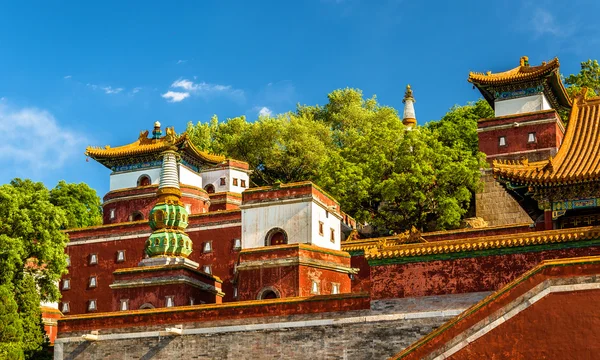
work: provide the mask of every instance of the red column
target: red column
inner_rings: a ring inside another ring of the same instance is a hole
[[[552,210],[545,210],[544,215],[545,230],[552,230],[553,228],[552,214]]]

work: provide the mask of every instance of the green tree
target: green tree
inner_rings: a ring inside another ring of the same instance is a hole
[[[45,356],[47,357],[48,351],[44,346],[47,342],[47,337],[45,334],[43,324],[41,320],[40,296],[37,290],[33,275],[29,272],[24,272],[22,278],[20,279],[16,288],[15,294],[23,329],[23,348],[26,359],[39,359]]]
[[[222,154],[228,157],[248,162],[253,171],[251,179],[253,183],[260,186],[274,183],[278,181],[291,182],[313,179],[327,156],[330,146],[329,128],[325,125],[315,121],[309,116],[288,113],[272,117],[262,117],[253,123],[247,122],[245,117],[235,117],[219,124],[217,117],[213,117],[209,123],[188,124],[188,133],[194,144],[209,152]]]
[[[568,86],[567,91],[572,98],[573,98],[575,94],[579,93],[583,87],[589,88],[588,89],[587,97],[597,96],[600,92],[600,65],[597,60],[588,59],[588,60],[580,63],[581,68],[579,73],[569,75],[565,80],[565,82]]]
[[[0,359],[12,359],[19,360],[24,358],[23,349],[23,331],[22,324],[17,311],[17,304],[15,301],[9,284],[0,285]]]
[[[65,211],[50,202],[50,193],[42,183],[35,183],[29,180],[14,179],[10,184],[0,186],[0,249],[2,270],[0,277],[2,281],[1,285],[8,283],[18,287],[26,263],[31,263],[35,272],[36,286],[40,293],[41,301],[57,301],[61,295],[55,284],[66,271],[66,257],[64,249],[68,240],[67,235],[61,231],[67,224]]]
[[[365,98],[360,90],[347,88],[334,91],[328,95],[328,103],[323,106],[298,106],[295,113],[288,113],[272,117],[261,117],[254,122],[247,122],[245,117],[233,118],[221,123],[214,116],[209,123],[188,124],[188,133],[194,143],[202,149],[248,162],[253,172],[251,179],[257,185],[269,185],[278,181],[285,182],[311,180],[337,198],[344,210],[359,221],[374,224],[380,232],[398,231],[414,225],[426,230],[456,227],[468,208],[472,192],[477,188],[481,160],[477,144],[477,119],[491,114],[491,110],[483,101],[463,107],[456,107],[439,123],[407,132],[395,109],[380,105],[375,97]],[[420,151],[413,153],[406,150],[411,147]]]
[[[50,191],[50,202],[54,205],[59,207],[64,210],[67,218],[67,228],[78,228],[98,225],[102,224],[101,202],[95,191],[86,184],[82,183],[77,184],[71,183],[67,183],[62,179],[53,190]]]
[[[476,157],[479,153],[478,135],[477,131],[478,127],[478,120],[488,118],[494,118],[494,111],[485,99],[479,99],[478,101],[462,106],[456,105],[449,110],[439,121],[429,122],[424,126],[433,131],[438,139],[446,146],[470,151]]]

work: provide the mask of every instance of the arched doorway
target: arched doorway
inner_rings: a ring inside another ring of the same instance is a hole
[[[259,300],[274,299],[281,298],[281,295],[279,291],[275,287],[269,286],[264,288],[258,293],[257,299]]]
[[[144,217],[142,213],[138,211],[135,211],[131,216],[131,221],[139,221],[144,220]]]
[[[143,186],[147,186],[151,185],[151,180],[149,176],[145,174],[138,178],[137,185],[138,187]]]
[[[215,189],[214,185],[210,184],[209,184],[204,187],[204,188],[207,193],[211,194],[215,193]]]
[[[287,244],[288,242],[287,234],[283,229],[279,228],[272,228],[267,234],[265,238],[265,246],[271,246]]]

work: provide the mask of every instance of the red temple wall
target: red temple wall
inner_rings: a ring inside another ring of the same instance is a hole
[[[147,303],[151,304],[156,308],[162,308],[166,307],[166,296],[173,296],[174,302],[174,306],[185,306],[190,305],[190,297],[194,298],[195,304],[206,303],[219,303],[215,294],[208,293],[186,284],[168,284],[170,285],[153,286],[113,290],[112,303],[112,309],[109,311],[118,311],[120,307],[120,299],[129,299],[129,303],[130,309],[134,310]]]
[[[136,327],[160,326],[164,324],[171,324],[195,322],[204,322],[244,318],[318,313],[325,312],[358,310],[370,308],[370,301],[367,294],[344,294],[329,296],[320,296],[308,298],[278,299],[257,301],[239,302],[228,304],[191,306],[183,308],[152,310],[144,310],[126,313],[100,314],[96,317],[88,317],[59,320],[58,327],[62,338],[70,336],[69,332],[132,327],[132,323]]]
[[[151,231],[146,223],[135,223],[104,227],[93,228],[89,230],[69,232],[71,242],[89,239],[99,240],[110,237],[129,235],[137,238],[68,245],[66,251],[71,260],[71,265],[68,269],[70,273],[63,277],[71,279],[71,289],[62,291],[63,295],[62,301],[68,301],[70,305],[70,314],[78,314],[87,312],[87,300],[96,299],[98,311],[102,312],[117,310],[112,308],[112,291],[109,286],[114,280],[113,272],[118,269],[136,267],[144,256],[144,244]],[[189,258],[201,264],[198,270],[202,270],[202,265],[211,265],[212,273],[223,280],[222,289],[226,294],[222,301],[234,301],[232,280],[234,267],[239,251],[233,248],[234,240],[241,237],[241,226],[230,222],[240,220],[241,211],[232,211],[214,214],[196,215],[190,217],[190,227],[201,225],[209,229],[187,232],[193,242],[193,251]],[[89,265],[89,255],[93,253],[98,253],[98,265]],[[89,277],[93,275],[97,276],[97,288],[88,288]],[[212,253],[203,253],[204,241],[212,241]],[[118,250],[125,250],[125,261],[120,263],[116,262]]]
[[[538,301],[526,309],[481,337],[470,343],[464,348],[449,358],[452,359],[493,359],[497,358],[508,359],[591,359],[596,358],[600,352],[600,344],[598,340],[598,330],[600,326],[597,305],[600,300],[600,290],[589,290],[572,292],[552,293]]]
[[[558,148],[559,144],[558,140],[562,139],[558,125],[554,123],[546,123],[548,124],[528,125],[505,129],[485,131],[478,134],[479,140],[479,150],[483,152],[488,156],[492,155],[505,154],[516,152],[531,150],[553,148]],[[535,143],[528,143],[528,134],[535,131],[537,140]],[[499,136],[506,136],[506,146],[499,146]]]
[[[596,255],[600,254],[600,247],[586,247],[580,248],[523,253],[504,255],[495,255],[449,260],[442,260],[401,264],[380,265],[371,267],[371,295],[373,299],[413,297],[434,295],[453,294],[486,291],[495,291],[537,265],[543,260],[552,259]]]
[[[299,290],[300,296],[309,296],[316,295],[311,292],[312,282],[314,279],[319,285],[319,294],[324,295],[328,295],[332,294],[332,287],[333,283],[339,284],[339,293],[351,293],[351,283],[349,275],[347,273],[343,273],[331,270],[316,268],[308,266],[300,266],[299,273]]]
[[[276,267],[253,269],[240,271],[238,279],[238,298],[240,301],[249,300],[256,300],[261,290],[266,287],[273,287],[280,293],[281,298],[294,297],[299,296],[300,281],[299,268],[296,266],[282,266]]]
[[[358,268],[359,270],[358,274],[354,275],[354,278],[351,283],[351,292],[355,293],[366,292],[370,292],[371,288],[370,269],[371,269],[367,261],[363,255],[357,255],[351,257],[351,268]]]

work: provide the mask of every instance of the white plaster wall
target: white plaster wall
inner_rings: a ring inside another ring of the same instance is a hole
[[[312,234],[311,243],[316,246],[336,250],[341,250],[341,220],[339,219],[331,213],[327,216],[325,208],[314,202],[311,205],[312,209],[311,210],[311,230]],[[330,237],[330,229],[335,229],[335,242],[331,242]],[[323,222],[323,235],[319,235],[319,222]]]
[[[517,114],[552,109],[544,94],[542,94],[507,100],[495,101],[495,116],[501,116]]]
[[[179,164],[179,183],[197,187],[202,188],[202,179],[201,175],[197,173],[183,165]]]
[[[152,184],[158,184],[160,179],[160,166],[155,168],[147,168],[134,171],[112,174],[110,176],[110,191],[128,188],[136,187],[139,177],[145,174],[149,176]]]
[[[233,169],[224,169],[220,170],[208,171],[201,172],[203,187],[211,183],[215,188],[215,192],[223,192],[227,191],[229,192],[240,193],[249,187],[249,178],[248,174],[242,171],[237,170]],[[226,184],[223,186],[220,185],[220,181],[221,177],[226,177]],[[234,178],[238,179],[238,185],[236,186],[233,185],[233,180]],[[245,180],[246,187],[241,187],[241,180]]]
[[[311,219],[312,201],[301,202],[272,204],[264,206],[242,209],[242,248],[249,248],[264,247],[265,237],[270,230],[277,227],[283,229],[287,234],[289,244],[300,243],[310,243],[311,229]]]

